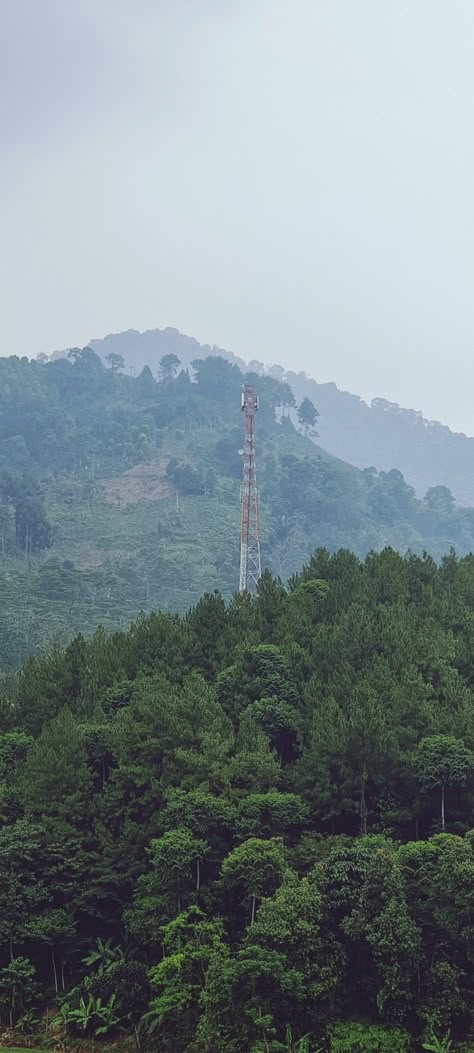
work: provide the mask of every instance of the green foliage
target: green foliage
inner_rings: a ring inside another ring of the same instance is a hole
[[[118,960],[109,965],[106,972],[99,972],[86,978],[85,985],[88,994],[97,1000],[101,998],[101,1005],[110,1004],[113,998],[114,1011],[122,1023],[136,1026],[148,1008],[148,1004],[151,996],[151,988],[146,967],[142,962]]]
[[[420,784],[427,790],[439,786],[441,790],[441,824],[443,831],[445,827],[445,791],[447,786],[460,786],[466,783],[467,779],[474,771],[474,754],[466,748],[463,742],[450,735],[435,735],[423,739],[419,744],[415,758],[415,771]]]
[[[120,1018],[117,1013],[115,1004],[116,999],[114,994],[106,1004],[102,1004],[102,999],[90,995],[86,1000],[82,996],[77,1007],[72,1007],[67,1003],[63,1003],[60,1014],[53,1021],[53,1025],[64,1026],[73,1034],[85,1034],[99,1037],[107,1034],[115,1029],[120,1022]]]
[[[54,1003],[57,1028],[89,1040],[135,1030],[142,1045],[168,1053],[311,1053],[328,1048],[339,1053],[401,1052],[449,1033],[454,1048],[469,1040],[472,1027],[474,880],[474,649],[472,643],[474,559],[448,556],[439,567],[430,557],[402,556],[389,549],[360,561],[353,553],[318,550],[287,586],[266,573],[255,596],[225,597],[209,591],[183,616],[163,612],[140,616],[127,631],[97,631],[28,661],[19,674],[0,680],[0,1007],[4,1019],[28,1028]],[[439,792],[445,793],[445,831],[439,833]]]
[[[86,965],[96,967],[99,975],[110,972],[117,964],[123,962],[124,958],[123,949],[117,946],[114,948],[111,937],[105,941],[99,937],[96,946],[83,960]]]
[[[424,738],[419,745],[416,758],[416,771],[421,784],[428,789],[441,785],[455,785],[464,783],[473,767],[474,759],[463,743],[452,736],[441,735]]]
[[[161,356],[159,384],[147,365],[137,378],[123,373],[121,350],[111,351],[107,343],[105,365],[92,348],[73,349],[69,357],[40,362],[5,357],[0,360],[0,647],[4,668],[17,669],[31,655],[48,651],[80,632],[89,637],[100,626],[122,630],[142,612],[157,608],[184,612],[205,593],[229,599],[238,581],[239,480],[242,474],[240,393],[245,377],[237,365],[215,355],[194,360],[193,382],[172,351]],[[420,502],[396,469],[379,475],[358,471],[322,450],[292,424],[283,411],[294,403],[292,392],[276,375],[246,374],[259,391],[258,448],[263,565],[284,581],[318,548],[355,550],[359,557],[386,547],[421,553],[428,548],[438,560],[453,546],[462,555],[474,545],[474,517],[471,510],[453,507],[449,492],[437,487]],[[306,633],[324,616],[327,597],[307,580],[300,583],[308,597],[298,610]],[[276,610],[278,586],[265,598],[262,584],[257,622],[266,627],[259,644],[277,644],[269,611]],[[303,431],[313,431],[316,412],[310,398],[303,397]],[[378,571],[380,589],[388,593],[391,580],[402,582],[395,572],[385,576]],[[324,573],[310,575],[324,583]]]
[[[200,885],[200,866],[208,851],[208,845],[204,840],[194,837],[190,830],[178,828],[165,833],[162,837],[151,842],[151,858],[158,885],[161,890],[176,897],[177,911],[181,911],[183,896],[188,898],[193,884],[195,870],[195,889],[198,894]]]
[[[306,396],[302,401],[298,409],[298,419],[301,425],[305,430],[306,432],[315,427],[319,414],[311,400]]]
[[[422,1048],[433,1053],[450,1053],[453,1047],[452,1042],[448,1034],[442,1038],[432,1037],[430,1041],[424,1043]]]
[[[257,838],[250,838],[231,852],[224,860],[222,866],[222,876],[226,886],[237,889],[237,895],[245,901],[249,901],[251,906],[250,921],[254,921],[257,902],[263,897],[273,895],[283,879],[285,867],[283,853],[278,841],[267,841]]]
[[[25,957],[20,956],[12,959],[10,963],[0,970],[0,1005],[8,1010],[10,1026],[12,1027],[16,1021],[30,1006],[35,994],[35,969],[33,963]]]
[[[391,1029],[365,1023],[351,1022],[347,1024],[336,1024],[329,1029],[330,1043],[330,1053],[407,1053],[410,1042],[409,1035],[397,1029]]]
[[[142,1025],[149,1035],[160,1029],[162,1048],[171,1051],[184,1048],[193,1039],[199,1018],[200,998],[204,986],[206,973],[211,957],[221,945],[223,930],[222,921],[208,921],[202,911],[194,907],[181,914],[172,922],[162,927],[162,937],[165,954],[161,962],[150,970],[150,979],[152,987],[152,997],[148,1013],[144,1016]]]

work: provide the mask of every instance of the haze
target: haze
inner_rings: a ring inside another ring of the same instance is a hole
[[[371,398],[380,395],[473,434],[474,230],[474,67],[472,62],[474,10],[471,0],[324,0],[68,0],[1,0],[0,104],[2,113],[0,354],[35,355],[125,329],[174,326],[204,342],[217,343],[245,358],[278,362]]]

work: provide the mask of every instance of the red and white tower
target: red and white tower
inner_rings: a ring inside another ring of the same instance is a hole
[[[261,574],[261,563],[259,533],[258,495],[256,472],[255,441],[255,414],[259,407],[259,401],[252,386],[245,384],[241,398],[241,407],[244,414],[244,444],[243,483],[241,493],[241,539],[239,592],[254,591]]]

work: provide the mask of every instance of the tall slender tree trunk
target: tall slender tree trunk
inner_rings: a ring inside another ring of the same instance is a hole
[[[256,896],[254,893],[252,896],[251,905],[252,903],[251,910],[251,924],[253,924],[255,919],[256,903]]]
[[[196,894],[198,894],[200,889],[200,861],[198,857],[197,862],[197,869],[196,890]]]
[[[365,792],[366,786],[366,774],[364,770],[361,775],[360,788],[360,835],[364,837],[367,833],[367,819],[368,811],[366,801],[366,796]]]
[[[55,988],[56,994],[58,994],[58,981],[56,963],[55,955],[54,951],[54,947],[52,947],[52,961],[54,978]]]
[[[445,786],[443,782],[441,785],[441,826],[443,833],[445,830]]]

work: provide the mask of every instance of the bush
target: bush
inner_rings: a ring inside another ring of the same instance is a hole
[[[329,1045],[330,1053],[406,1053],[409,1047],[410,1038],[406,1032],[396,1028],[386,1028],[375,1025],[368,1025],[357,1022],[349,1022],[345,1024],[337,1024],[329,1028]]]
[[[107,972],[89,977],[86,982],[87,992],[96,999],[100,998],[103,1004],[108,1002],[115,994],[115,1009],[121,1019],[127,1019],[133,1022],[138,1021],[147,1007],[151,994],[147,968],[142,963],[135,961],[119,962],[111,967]]]

